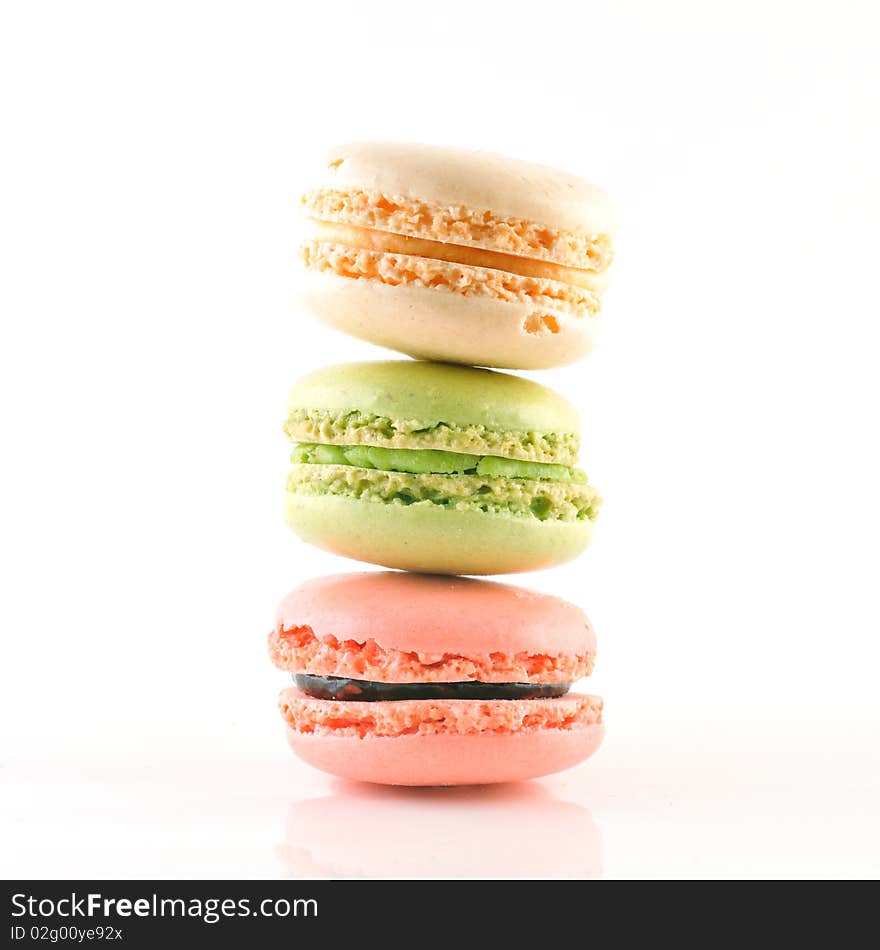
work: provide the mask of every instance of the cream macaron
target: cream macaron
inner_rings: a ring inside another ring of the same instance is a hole
[[[411,144],[361,143],[330,149],[302,202],[308,223],[301,255],[307,274],[301,290],[304,306],[324,322],[358,338],[422,359],[515,369],[538,369],[568,365],[591,351],[598,330],[601,299],[613,253],[614,213],[606,194],[595,186],[566,172],[489,153]]]

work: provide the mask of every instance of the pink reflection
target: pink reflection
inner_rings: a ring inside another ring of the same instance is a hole
[[[368,785],[336,780],[331,796],[297,801],[290,806],[279,856],[287,873],[296,878],[327,879],[370,878],[381,879],[590,879],[602,876],[602,845],[600,833],[586,807],[553,798],[547,789],[536,782],[480,787],[411,789]]]

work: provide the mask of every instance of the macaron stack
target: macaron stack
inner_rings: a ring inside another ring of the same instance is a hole
[[[572,682],[592,672],[596,637],[581,609],[560,599],[495,582],[455,576],[504,574],[552,567],[578,556],[589,543],[601,500],[578,465],[579,429],[577,410],[556,392],[526,379],[480,367],[539,369],[569,364],[591,350],[612,250],[613,212],[600,189],[562,172],[485,153],[394,144],[358,144],[331,151],[303,200],[310,232],[302,247],[304,308],[332,327],[415,358],[319,368],[292,387],[284,429],[293,446],[286,490],[286,520],[303,540],[340,555],[398,570],[327,577],[302,583],[282,601],[269,645],[273,662],[295,679],[279,700],[290,743],[298,756],[322,770],[348,778],[397,785],[481,784],[534,777],[570,767],[592,754],[602,738],[602,700],[569,690]]]

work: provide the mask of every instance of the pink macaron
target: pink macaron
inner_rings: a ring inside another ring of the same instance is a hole
[[[293,590],[281,603],[269,643],[273,663],[294,676],[295,686],[282,691],[279,702],[291,747],[305,761],[322,770],[346,778],[383,784],[417,786],[486,784],[532,778],[570,768],[593,754],[603,738],[601,698],[570,691],[571,684],[592,671],[596,650],[594,633],[582,610],[565,601],[512,586],[466,578],[389,572],[336,575],[309,581]]]

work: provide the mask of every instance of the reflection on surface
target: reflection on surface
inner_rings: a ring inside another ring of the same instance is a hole
[[[589,811],[580,805],[556,799],[539,783],[523,783],[480,787],[416,789],[364,785],[336,780],[331,796],[297,801],[290,806],[279,856],[288,875],[306,879],[375,878],[452,879],[541,878],[586,879],[602,876],[602,839]]]

